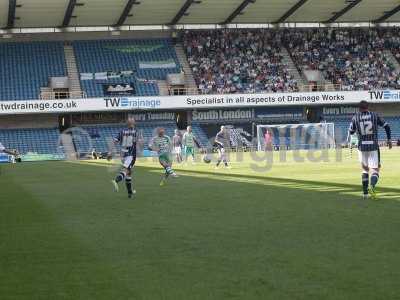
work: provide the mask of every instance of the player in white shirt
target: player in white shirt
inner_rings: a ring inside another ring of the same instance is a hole
[[[182,137],[177,129],[175,130],[175,134],[172,139],[172,143],[174,148],[174,153],[176,157],[176,161],[179,163],[183,162],[182,161]]]

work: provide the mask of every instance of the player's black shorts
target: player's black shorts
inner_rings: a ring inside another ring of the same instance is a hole
[[[124,155],[122,158],[122,163],[125,169],[131,170],[135,164],[136,160],[136,153],[132,154],[134,155]]]
[[[220,149],[224,149],[224,145],[217,142],[215,142],[214,145],[215,148]]]

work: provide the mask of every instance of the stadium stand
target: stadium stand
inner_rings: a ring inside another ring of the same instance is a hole
[[[348,116],[346,117],[327,118],[326,121],[329,122],[333,122],[335,125],[335,135],[337,144],[342,144],[347,143],[346,139],[347,137],[349,125],[351,121],[351,117]],[[400,139],[400,117],[384,117],[385,121],[389,123],[392,131],[392,141],[396,141],[396,140]],[[386,141],[386,136],[385,132],[382,128],[379,132],[378,137],[380,141]]]
[[[286,30],[282,40],[290,52],[296,64],[302,69],[312,69],[321,71],[325,79],[336,85],[340,85],[343,90],[361,90],[384,89],[388,88],[397,89],[400,87],[400,77],[399,72],[391,62],[385,50],[387,45],[379,32],[374,30],[356,29],[341,29],[337,30],[321,29],[315,29],[311,30]]]
[[[104,85],[121,84],[128,84],[133,86],[135,95],[144,96],[151,96],[158,95],[159,93],[158,87],[156,83],[152,82],[144,83],[139,81],[133,76],[127,76],[123,78],[116,78],[105,80],[85,80],[81,81],[81,85],[86,94],[87,98],[96,97],[101,97],[105,96],[104,89]]]
[[[385,29],[387,30],[382,30],[378,31],[380,36],[384,41],[385,45],[386,48],[391,50],[393,55],[397,60],[399,64],[400,62],[400,31],[395,29]]]
[[[37,128],[33,129],[14,129],[0,130],[0,139],[5,147],[12,149],[17,149],[22,154],[26,154],[30,152],[34,153],[43,154],[55,154],[60,152],[59,145],[59,133],[58,129],[52,128]]]
[[[397,90],[400,86],[400,78],[399,71],[391,61],[389,55],[386,50],[392,50],[393,54],[399,59],[400,55],[399,49],[400,39],[396,30],[386,31],[359,29],[347,29],[333,30],[329,29],[277,30],[241,30],[186,31],[183,37],[185,49],[197,83],[201,93],[218,93],[299,91],[298,83],[290,72],[287,65],[283,63],[281,52],[283,47],[287,48],[294,62],[300,71],[312,69],[321,71],[326,80],[344,90],[363,90],[393,88]]]
[[[43,154],[60,154],[63,150],[60,143],[60,134],[58,129],[54,128],[30,128],[26,129],[0,129],[0,140],[6,148],[13,149],[17,149],[22,154],[32,153]],[[88,153],[94,148],[98,152],[108,152],[110,148],[110,143],[112,139],[118,132],[124,128],[124,124],[103,124],[101,125],[85,125],[81,127],[84,131],[72,129],[68,131],[72,134],[74,145],[78,153]],[[162,125],[166,130],[167,135],[172,137],[176,128],[175,122],[164,122],[162,123],[142,123],[137,126],[138,130],[143,137],[144,141],[144,149],[148,149],[148,144],[150,140],[154,135],[155,128]],[[199,140],[202,146],[207,146],[208,138],[200,126],[194,124],[193,129],[194,134]]]
[[[400,35],[398,29],[373,30],[361,29],[316,29],[290,30],[242,29],[240,30],[216,30],[210,31],[198,30],[186,31],[182,37],[184,47],[197,84],[201,93],[218,93],[299,91],[298,83],[283,60],[282,49],[286,47],[299,70],[315,69],[321,71],[326,80],[346,90],[380,89],[387,88],[400,89],[399,66],[395,67],[389,56],[390,50],[400,62]],[[131,85],[135,95],[145,96],[160,95],[156,80],[165,80],[167,74],[181,72],[181,67],[171,39],[156,38],[152,39],[94,40],[72,41],[78,69],[81,76],[81,85],[87,97],[105,97],[105,86],[121,84]],[[41,87],[47,87],[49,76],[67,76],[63,42],[23,42],[21,43],[0,43],[0,65],[2,66],[0,100],[17,100],[38,99]]]
[[[134,40],[106,40],[84,41],[75,41],[73,44],[79,72],[89,74],[100,74],[108,72],[120,73],[121,72],[127,74],[121,77],[105,78],[97,79],[81,80],[81,84],[88,97],[100,97],[104,96],[104,91],[103,86],[106,84],[117,84],[121,83],[134,85],[136,95],[146,96],[159,95],[158,87],[154,80],[165,80],[167,74],[180,72],[180,66],[174,49],[172,43],[169,39],[136,39]],[[130,70],[134,73],[129,75]]]
[[[66,76],[66,68],[62,42],[24,42],[20,43],[0,43],[0,64],[1,68],[0,77],[0,100],[16,100],[39,99],[40,87],[47,87],[49,77]]]
[[[186,31],[183,37],[185,49],[197,83],[201,93],[227,93],[250,92],[265,92],[298,91],[297,83],[288,70],[288,66],[283,63],[281,52],[280,33],[272,30],[216,30],[212,31]]]

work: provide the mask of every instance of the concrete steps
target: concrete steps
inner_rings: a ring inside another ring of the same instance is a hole
[[[395,67],[396,71],[396,72],[400,73],[400,66],[399,62],[390,50],[386,50],[385,49],[384,54],[388,59],[391,64]]]
[[[75,99],[77,95],[81,95],[82,97],[82,89],[80,83],[80,77],[79,72],[77,66],[76,59],[74,51],[73,46],[69,44],[65,44],[64,47],[64,52],[66,65],[67,69],[67,73],[70,83],[70,90],[71,96],[72,94]]]
[[[169,94],[169,90],[168,85],[166,80],[158,80],[157,83],[159,91],[160,96],[168,96]]]
[[[182,44],[176,44],[175,46],[175,50],[179,61],[183,71],[185,75],[185,87],[191,92],[188,94],[198,94],[198,88],[193,75],[192,70],[190,66],[185,52]]]
[[[308,85],[308,83],[306,79],[302,73],[301,75],[297,68],[290,55],[286,48],[282,47],[281,51],[282,59],[283,63],[287,65],[289,70],[289,72],[297,82],[299,87],[300,86]]]

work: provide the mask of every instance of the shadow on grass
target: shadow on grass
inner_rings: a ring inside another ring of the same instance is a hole
[[[185,169],[179,171],[180,174],[189,175],[204,175],[223,180],[236,179],[239,181],[243,181],[255,184],[259,183],[270,184],[275,184],[281,186],[285,186],[289,188],[301,188],[316,189],[321,188],[325,191],[334,191],[332,190],[361,193],[361,186],[359,185],[331,182],[311,180],[306,180],[265,176],[260,176],[248,174],[234,174],[220,173],[209,171],[189,170]],[[383,198],[387,197],[393,199],[400,199],[400,189],[387,187],[379,187],[379,193],[389,194],[391,195],[385,195]],[[159,170],[161,169],[149,166],[140,166],[143,168],[154,170]]]

